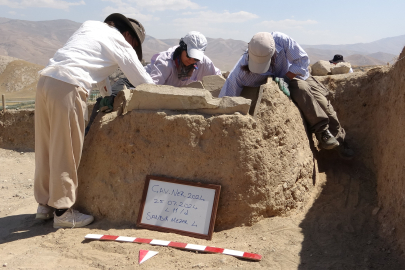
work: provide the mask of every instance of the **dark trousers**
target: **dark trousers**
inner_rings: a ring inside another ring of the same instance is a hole
[[[345,131],[341,126],[333,106],[327,98],[329,94],[329,90],[314,77],[310,76],[307,80],[295,79],[291,80],[289,86],[292,100],[295,102],[303,114],[311,132],[317,133],[325,131],[327,129],[341,142],[343,142],[345,137]]]

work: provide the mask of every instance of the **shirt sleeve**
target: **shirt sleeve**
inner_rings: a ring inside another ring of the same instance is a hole
[[[158,85],[164,85],[169,77],[172,71],[172,67],[169,64],[169,62],[163,59],[158,59],[153,63],[155,64],[150,64],[149,73],[154,83]]]
[[[114,48],[111,52],[113,58],[128,79],[134,87],[144,83],[155,84],[150,76],[146,71],[142,64],[139,60],[137,55],[135,51],[129,43],[124,39],[116,38],[113,43]],[[111,47],[108,49],[112,49]]]
[[[207,57],[204,57],[205,64],[204,65],[204,72],[203,76],[216,75],[222,75],[221,70],[216,67],[215,66],[213,62]]]
[[[309,65],[309,58],[306,52],[302,49],[300,45],[291,38],[285,35],[284,34],[282,38],[283,42],[283,47],[286,54],[286,58],[291,64],[287,70],[297,75],[299,75],[303,77],[307,74],[307,70]]]
[[[229,96],[240,96],[244,86],[240,77],[242,70],[241,71],[241,66],[243,59],[244,55],[239,60],[238,62],[228,76],[222,88],[218,97]]]

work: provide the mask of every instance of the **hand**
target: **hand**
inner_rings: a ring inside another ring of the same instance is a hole
[[[289,85],[289,81],[288,77],[286,80],[283,78],[275,77],[274,79],[275,81],[278,85],[280,90],[288,97],[290,97],[290,92],[288,87]]]
[[[297,75],[289,71],[288,71],[285,76],[287,78],[290,80],[294,79]]]
[[[100,102],[100,111],[107,113],[111,112],[113,109],[114,100],[115,96],[106,96],[105,98],[104,96]]]

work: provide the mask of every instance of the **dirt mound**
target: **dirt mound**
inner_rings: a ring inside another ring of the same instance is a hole
[[[175,111],[158,111],[134,110],[123,116],[108,114],[103,117],[99,115],[85,140],[83,156],[79,170],[80,185],[77,206],[99,217],[115,222],[136,222],[142,192],[146,175],[156,175],[189,180],[196,182],[220,184],[222,187],[216,224],[217,230],[244,225],[250,225],[265,217],[284,214],[293,209],[302,209],[312,194],[314,187],[313,179],[314,165],[312,152],[301,116],[296,106],[280,91],[275,83],[271,82],[264,87],[264,93],[257,119],[239,114],[214,116]]]

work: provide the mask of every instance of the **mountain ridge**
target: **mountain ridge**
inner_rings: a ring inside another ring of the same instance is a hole
[[[0,17],[0,35],[2,38],[0,41],[0,55],[15,57],[29,62],[41,65],[46,65],[57,49],[61,48],[72,34],[79,28],[81,24],[67,19],[61,19],[49,21],[28,21],[11,19]],[[386,38],[369,43],[363,43],[336,45],[300,45],[305,49],[309,56],[312,64],[320,60],[331,60],[335,54],[343,54],[345,59],[350,59],[352,65],[372,65],[375,63],[386,63],[395,58],[402,49],[405,44],[405,35]],[[220,70],[231,70],[240,57],[247,48],[247,43],[241,40],[217,38],[211,38],[207,37],[208,43],[206,54]],[[143,44],[144,59],[147,61],[155,54],[178,44],[180,38],[164,39],[158,39],[151,36],[147,35]],[[352,55],[361,55],[365,57],[349,57]]]

